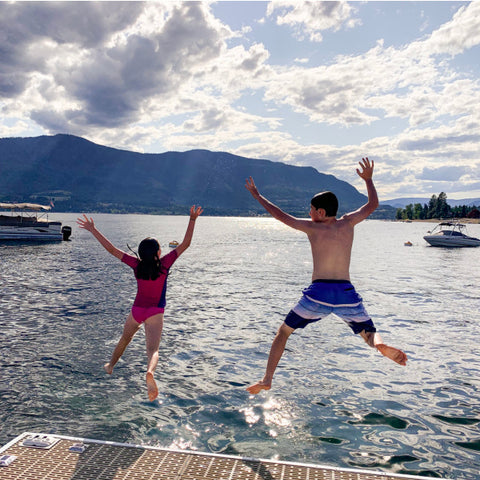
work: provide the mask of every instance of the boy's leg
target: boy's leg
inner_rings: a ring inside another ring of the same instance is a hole
[[[110,362],[104,365],[104,369],[108,374],[112,374],[114,367],[120,358],[123,354],[126,348],[139,328],[140,324],[134,320],[131,311],[125,323],[122,335],[111,357]]]
[[[346,306],[336,307],[333,311],[348,324],[355,334],[360,334],[367,344],[373,348],[375,348],[383,355],[401,365],[406,365],[407,357],[405,353],[398,349],[384,344],[364,306],[362,300],[360,303]]]
[[[407,355],[402,351],[394,347],[389,346],[383,343],[380,334],[377,332],[368,332],[363,330],[360,334],[367,344],[376,349],[383,355],[397,363],[401,365],[405,366],[407,361]]]
[[[264,378],[257,383],[246,388],[252,394],[256,394],[263,390],[270,390],[274,373],[283,354],[285,347],[287,341],[294,329],[283,323],[282,323],[274,339],[271,347]]]
[[[158,363],[158,351],[163,328],[163,321],[164,315],[161,313],[148,318],[145,322],[146,348],[148,361],[146,378],[149,400],[152,401],[158,396],[158,389],[154,377],[154,373]]]

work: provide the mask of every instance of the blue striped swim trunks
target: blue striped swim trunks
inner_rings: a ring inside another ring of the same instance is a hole
[[[357,334],[365,330],[367,332],[375,332],[376,329],[371,319],[363,305],[362,299],[350,282],[345,280],[315,280],[310,286],[303,291],[303,296],[288,314],[285,320],[286,325],[294,329],[302,328],[311,323],[315,322],[332,313],[339,317]]]

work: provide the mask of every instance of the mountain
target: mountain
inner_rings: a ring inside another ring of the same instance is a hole
[[[429,203],[431,197],[426,198],[398,198],[389,200],[381,201],[381,205],[389,205],[395,208],[404,208],[410,204],[420,203],[422,206]],[[455,199],[447,199],[447,203],[452,207],[461,206],[465,205],[468,206],[480,206],[480,198],[470,198],[457,200]]]
[[[319,191],[332,190],[339,198],[341,212],[355,209],[366,202],[366,197],[349,184],[330,175],[323,174],[311,167],[299,167],[271,161],[246,158],[227,153],[202,150],[145,154],[105,147],[75,136],[60,134],[53,136],[44,136],[29,138],[0,138],[0,199],[6,201],[36,201],[42,203],[53,197],[57,211],[87,211],[161,213],[186,213],[191,204],[201,204],[208,215],[253,215],[265,212],[244,188],[245,179],[252,175],[260,191],[284,210],[295,215],[307,216],[311,197]]]

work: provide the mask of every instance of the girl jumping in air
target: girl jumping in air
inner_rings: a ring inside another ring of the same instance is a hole
[[[104,365],[104,370],[111,375],[115,365],[142,324],[144,324],[145,329],[147,356],[148,360],[146,378],[149,400],[153,401],[158,395],[158,388],[154,378],[154,374],[158,361],[158,351],[162,333],[167,279],[170,268],[179,256],[190,246],[194,230],[195,221],[203,211],[202,207],[193,205],[190,210],[190,220],[183,241],[173,250],[161,258],[161,250],[158,241],[153,238],[146,238],[141,241],[138,250],[139,258],[128,254],[118,249],[96,229],[93,220],[84,215],[76,220],[79,227],[90,232],[108,252],[133,269],[137,280],[137,294],[131,311],[125,323],[122,335],[113,353],[109,362]]]

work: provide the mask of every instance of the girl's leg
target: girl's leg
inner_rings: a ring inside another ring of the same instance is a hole
[[[158,352],[163,326],[163,314],[158,314],[148,318],[145,322],[146,348],[148,361],[146,378],[149,400],[152,401],[158,396],[158,389],[154,377],[154,373],[158,363]]]
[[[124,352],[126,348],[138,330],[140,326],[140,324],[134,320],[131,311],[125,323],[122,335],[115,349],[109,362],[104,365],[104,369],[108,374],[112,374],[114,367]]]

